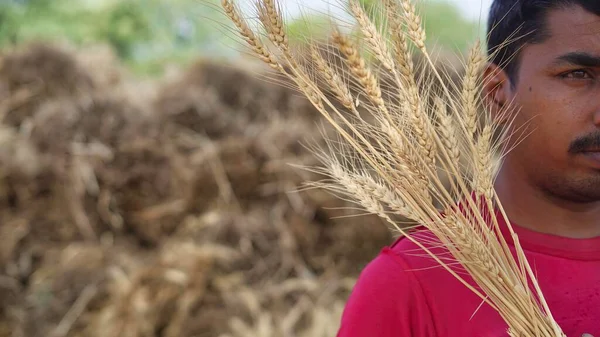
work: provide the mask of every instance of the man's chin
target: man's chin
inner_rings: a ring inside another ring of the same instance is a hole
[[[589,203],[600,202],[600,168],[596,169],[588,169],[578,172],[576,174],[555,176],[545,180],[543,184],[546,193],[555,198],[574,203]]]

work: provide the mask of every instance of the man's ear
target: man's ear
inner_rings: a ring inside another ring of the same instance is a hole
[[[483,102],[485,106],[491,114],[491,115],[498,123],[503,124],[505,123],[508,117],[507,115],[508,111],[507,107],[511,89],[511,85],[510,80],[506,72],[495,64],[491,62],[485,65],[483,80]]]

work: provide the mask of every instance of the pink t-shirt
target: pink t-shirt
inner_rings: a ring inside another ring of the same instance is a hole
[[[400,239],[391,246],[386,248],[363,270],[347,303],[337,337],[472,337],[492,337],[507,336],[507,325],[499,315],[479,298],[408,239]],[[531,231],[513,224],[530,263],[537,276],[540,285],[553,316],[568,337],[580,337],[584,332],[600,337],[600,238],[580,240],[554,236]],[[424,229],[420,235],[431,238],[432,234]]]

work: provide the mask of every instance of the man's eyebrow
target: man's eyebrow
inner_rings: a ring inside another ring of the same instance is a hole
[[[573,65],[589,67],[600,67],[600,55],[594,55],[584,52],[572,52],[560,56],[556,58],[553,64],[560,65],[565,63]]]

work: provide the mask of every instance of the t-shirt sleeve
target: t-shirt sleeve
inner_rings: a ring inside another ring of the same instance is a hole
[[[422,337],[433,336],[431,318],[424,295],[416,278],[408,269],[402,258],[389,251],[384,250],[381,254],[368,264],[359,277],[346,304],[337,337],[365,337],[369,336],[386,337]]]

